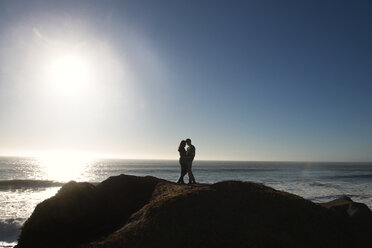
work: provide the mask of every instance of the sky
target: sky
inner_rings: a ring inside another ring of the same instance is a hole
[[[0,155],[28,155],[54,151],[77,152],[124,158],[178,159],[177,147],[182,139],[191,138],[197,150],[196,159],[215,160],[318,161],[372,161],[372,1],[205,1],[109,1],[16,1],[0,0]]]

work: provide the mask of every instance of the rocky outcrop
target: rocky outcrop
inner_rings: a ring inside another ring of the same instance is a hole
[[[260,184],[236,181],[227,181],[209,185],[179,185],[152,177],[140,177],[121,175],[109,179],[95,186],[87,183],[71,182],[63,186],[55,196],[39,204],[24,225],[19,239],[18,248],[37,247],[78,247],[83,248],[116,247],[282,247],[371,247],[372,239],[368,236],[372,226],[371,218],[372,214],[368,207],[347,200],[351,210],[342,211],[336,206],[343,205],[340,200],[324,204],[317,204],[292,194],[275,190]]]
[[[347,219],[349,223],[349,229],[353,234],[355,239],[360,243],[365,244],[370,247],[372,247],[372,236],[371,238],[372,230],[372,214],[370,209],[365,204],[361,203],[353,202],[349,197],[345,196],[329,202],[319,204],[329,209],[334,213],[338,215],[340,218]]]
[[[19,240],[18,247],[68,247],[97,239],[107,235],[122,227],[127,221],[131,214],[137,211],[145,205],[149,200],[157,183],[162,180],[151,177],[138,177],[121,175],[116,177],[111,177],[96,186],[88,183],[82,183],[70,182],[64,185],[54,197],[46,200],[38,205],[31,216],[25,223],[22,229]]]

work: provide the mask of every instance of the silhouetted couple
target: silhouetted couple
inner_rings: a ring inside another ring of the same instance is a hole
[[[187,172],[189,179],[189,184],[195,184],[196,182],[194,176],[192,172],[192,163],[194,159],[195,155],[195,147],[191,144],[191,140],[189,139],[185,139],[187,140],[182,140],[180,144],[178,149],[180,156],[179,162],[181,166],[181,175],[177,183],[182,184],[184,184],[184,177]],[[185,149],[186,145],[187,143],[187,150]]]

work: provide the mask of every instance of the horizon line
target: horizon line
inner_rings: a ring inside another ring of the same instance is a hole
[[[218,160],[214,159],[196,159],[193,161],[214,162],[260,162],[267,163],[271,162],[288,163],[372,163],[372,161],[335,161],[337,160],[329,161],[304,160],[250,160],[228,159],[222,159]],[[178,161],[178,158],[171,159],[169,158],[145,158],[133,157],[113,156],[98,156],[91,159],[97,160],[101,159],[134,160],[143,160],[150,161],[148,160],[163,161]],[[42,157],[42,155],[26,155],[4,154],[0,154],[0,158],[34,158],[36,159]]]

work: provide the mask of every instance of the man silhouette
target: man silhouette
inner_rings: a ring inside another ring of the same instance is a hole
[[[191,139],[187,138],[189,139],[186,139],[186,142],[188,146],[186,153],[187,163],[187,169],[189,180],[189,184],[195,184],[196,182],[194,176],[192,172],[192,163],[194,159],[195,155],[195,145],[194,147],[191,143]]]

